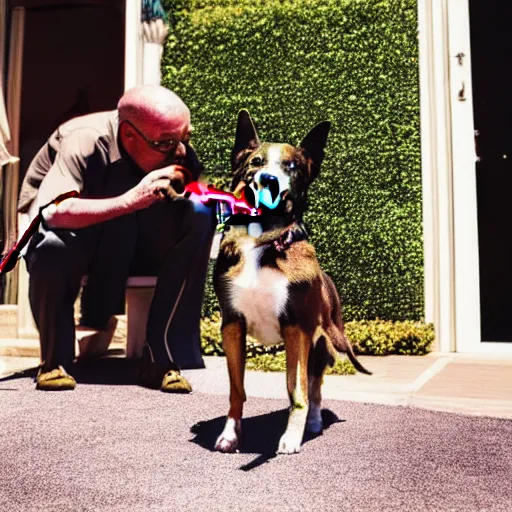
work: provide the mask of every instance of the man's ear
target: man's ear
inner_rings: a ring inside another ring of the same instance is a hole
[[[132,139],[136,136],[135,135],[134,130],[133,130],[128,122],[124,121],[120,121],[119,126],[119,135],[122,143],[123,142],[127,140]]]
[[[250,147],[255,147],[261,143],[249,113],[247,110],[244,109],[239,112],[235,138],[235,143],[231,155],[231,165],[233,172],[235,168],[236,157],[241,151]]]
[[[118,141],[120,145],[124,148],[129,155],[133,158],[132,154],[133,155],[136,150],[137,146],[137,135],[135,131],[130,124],[126,121],[120,121],[118,131]]]
[[[327,141],[327,137],[330,129],[331,123],[327,121],[323,121],[315,126],[306,136],[301,142],[300,147],[304,149],[307,157],[311,160],[311,164],[310,183],[318,176],[321,164],[324,157],[324,151]]]

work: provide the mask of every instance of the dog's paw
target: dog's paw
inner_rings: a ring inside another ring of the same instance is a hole
[[[217,452],[218,451],[225,453],[232,453],[236,452],[239,444],[241,429],[240,422],[235,422],[235,420],[231,418],[228,418],[224,429],[220,436],[217,439],[214,448]]]
[[[280,454],[290,454],[297,453],[300,451],[302,440],[302,436],[299,436],[294,433],[285,432],[281,438],[279,442],[277,453]]]
[[[232,438],[226,438],[222,433],[218,438],[215,444],[215,450],[225,453],[236,453],[238,446],[238,437]]]
[[[321,415],[321,410],[320,406],[316,405],[315,403],[311,402],[309,405],[309,409],[306,424],[306,430],[314,434],[321,434],[323,427],[323,423]]]

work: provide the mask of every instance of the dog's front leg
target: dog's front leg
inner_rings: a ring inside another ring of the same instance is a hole
[[[302,442],[308,411],[308,375],[307,373],[309,353],[311,344],[311,338],[299,326],[288,326],[283,328],[283,336],[285,344],[286,353],[287,379],[287,388],[291,404],[288,422],[286,430],[279,442],[278,453],[283,454],[299,453]]]
[[[245,344],[246,331],[244,322],[240,320],[223,326],[222,331],[222,337],[223,347],[227,360],[230,383],[230,407],[226,423],[223,431],[216,441],[215,450],[223,452],[231,453],[236,451],[240,442],[241,432],[241,422],[243,410],[243,405],[246,399],[244,388],[245,358],[246,357]]]

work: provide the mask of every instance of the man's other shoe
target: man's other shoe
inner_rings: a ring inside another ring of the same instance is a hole
[[[36,378],[36,389],[46,391],[74,390],[76,386],[76,382],[74,378],[66,372],[62,366],[59,367],[50,371],[44,372],[40,369]]]
[[[192,389],[188,381],[181,374],[178,368],[169,368],[169,365],[163,365],[151,362],[144,358],[140,361],[137,373],[137,382],[139,385],[153,389],[159,389],[162,391],[172,393],[190,393]]]
[[[160,390],[164,392],[175,393],[192,393],[192,388],[190,384],[184,376],[182,376],[180,372],[176,370],[169,370],[163,377],[161,386]]]

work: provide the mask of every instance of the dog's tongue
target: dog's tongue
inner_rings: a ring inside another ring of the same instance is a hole
[[[275,209],[278,205],[280,201],[280,197],[278,191],[274,191],[275,198],[273,198],[272,190],[268,188],[264,188],[259,190],[255,190],[252,186],[245,186],[242,193],[248,203],[254,206],[254,208],[258,208],[262,205],[269,209]]]
[[[257,200],[256,202],[265,206],[269,209],[275,209],[280,201],[279,195],[273,200],[271,192],[268,188],[266,188],[258,191]],[[256,205],[257,208],[260,205]]]

